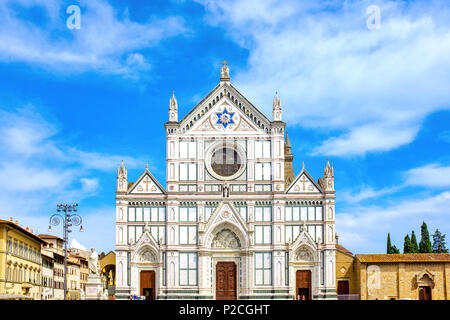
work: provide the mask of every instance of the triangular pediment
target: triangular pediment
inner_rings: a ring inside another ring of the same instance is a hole
[[[130,188],[128,192],[130,194],[164,194],[166,193],[165,189],[161,186],[154,176],[146,169],[142,175],[139,178]]]
[[[214,211],[205,226],[203,230],[204,234],[203,241],[203,245],[207,245],[208,241],[210,242],[214,236],[213,232],[219,227],[223,225],[224,228],[229,228],[237,234],[241,236],[243,241],[242,245],[247,246],[249,245],[248,230],[246,224],[239,213],[231,202],[223,201],[219,205]]]
[[[270,132],[271,125],[271,121],[245,98],[239,91],[230,84],[226,83],[220,83],[195,107],[180,121],[180,128],[181,132],[198,133],[205,134],[206,132],[225,133],[235,132],[256,133],[266,134]],[[233,113],[232,117],[225,115],[223,119],[219,116],[224,112],[224,108],[226,113]],[[223,120],[227,122],[220,122]]]
[[[292,252],[296,252],[297,250],[298,249],[304,246],[305,246],[309,247],[312,252],[316,252],[318,248],[317,244],[307,231],[305,225],[303,225],[302,230],[297,237],[294,242],[290,245],[290,249]]]
[[[302,170],[296,178],[287,189],[286,193],[295,193],[293,194],[300,193],[298,194],[305,193],[323,193],[323,191],[319,185],[314,180],[307,171],[303,168]]]
[[[157,262],[159,259],[159,246],[157,242],[153,237],[150,232],[150,231],[147,225],[142,234],[135,244],[132,245],[133,252],[132,261],[138,262],[139,258],[145,251],[149,251],[154,258],[153,262]],[[149,261],[152,259],[148,259]]]

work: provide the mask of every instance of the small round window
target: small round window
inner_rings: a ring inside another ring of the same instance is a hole
[[[218,175],[224,177],[229,177],[235,175],[241,168],[243,164],[240,156],[238,152],[231,148],[227,147],[223,147],[217,149],[212,152],[211,159],[211,167],[214,172]]]

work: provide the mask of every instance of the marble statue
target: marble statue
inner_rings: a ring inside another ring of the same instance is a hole
[[[98,255],[97,252],[95,252],[94,248],[91,248],[91,253],[89,257],[89,273],[93,275],[99,275],[98,259]]]

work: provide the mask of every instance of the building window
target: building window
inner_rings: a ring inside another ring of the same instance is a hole
[[[255,285],[272,285],[272,253],[268,252],[260,252],[255,254]]]
[[[162,269],[162,280],[163,286],[166,286],[167,272],[167,257],[166,252],[163,252],[162,257],[163,262]]]
[[[256,226],[254,227],[255,233],[255,244],[272,244],[272,226]]]
[[[179,244],[197,244],[197,226],[179,226]]]
[[[205,209],[205,222],[207,222],[216,208],[216,206],[206,206]]]
[[[196,159],[197,157],[197,145],[195,141],[180,141],[179,144],[179,155],[180,159]]]
[[[320,254],[320,281],[321,285],[324,285],[325,281],[325,267],[324,269],[325,262],[324,251],[321,251]]]
[[[7,241],[7,251],[8,253],[12,253],[12,241],[13,240],[9,239]]]
[[[179,168],[179,173],[180,175],[179,180],[182,181],[193,181],[197,180],[197,164],[195,163],[180,163]]]
[[[166,242],[166,227],[164,226],[151,226],[150,228],[150,232],[151,234],[158,244],[165,244]]]
[[[266,158],[266,159],[271,157],[271,145],[270,141],[255,141],[255,158]]]
[[[236,206],[236,208],[239,213],[244,221],[247,222],[248,220],[247,210],[247,206]]]
[[[255,164],[255,179],[256,181],[271,180],[271,164],[270,162],[260,163],[262,162],[258,162],[256,163]]]
[[[179,210],[179,221],[184,222],[196,222],[197,220],[197,207],[180,207]]]
[[[179,261],[180,267],[179,271],[180,273],[180,277],[179,282],[180,286],[193,286],[197,285],[197,253],[179,253]]]
[[[303,207],[295,206],[287,206],[285,209],[285,220],[288,221],[322,221],[323,219],[322,211],[322,207],[307,207],[301,206]]]
[[[255,207],[255,221],[262,222],[268,222],[272,221],[272,207],[270,206],[266,206],[262,207]]]

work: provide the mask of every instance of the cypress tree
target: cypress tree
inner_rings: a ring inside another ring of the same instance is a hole
[[[394,245],[390,248],[392,249],[392,254],[400,254],[400,252],[398,248]]]
[[[434,253],[448,253],[448,249],[446,248],[445,235],[446,234],[441,234],[439,230],[437,228],[435,232],[433,235],[433,246],[432,248]]]
[[[424,221],[421,227],[421,240],[419,244],[419,252],[422,253],[432,253],[432,247],[429,234],[426,223]]]
[[[388,233],[387,240],[387,254],[391,254],[393,253],[392,248],[390,236],[390,233]]]
[[[404,239],[404,246],[403,253],[413,253],[413,246],[409,236],[409,234],[407,234]]]
[[[415,233],[413,229],[411,237],[411,241],[413,248],[413,253],[419,253],[419,248],[415,234]]]

